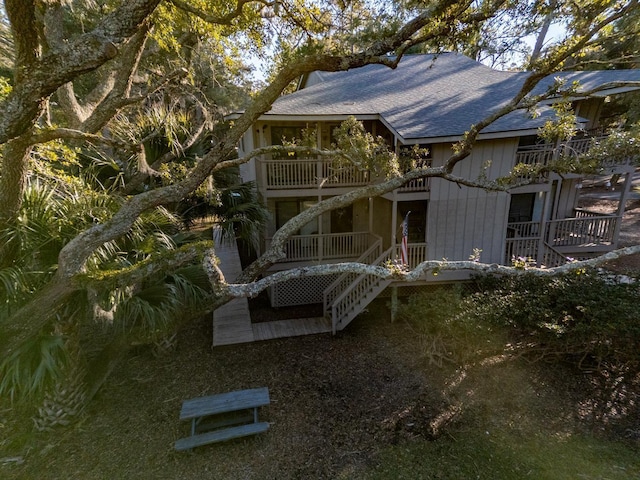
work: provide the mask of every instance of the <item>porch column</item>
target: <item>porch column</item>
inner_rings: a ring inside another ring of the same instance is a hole
[[[621,194],[617,211],[617,215],[621,217],[624,213],[628,197],[631,187],[632,183],[633,171],[629,171],[631,172],[627,172],[621,193]]]
[[[613,244],[614,248],[617,248],[619,239],[619,235],[621,227],[622,219],[625,210],[626,204],[627,199],[631,188],[634,171],[632,170],[627,172],[621,194],[617,211],[617,217],[613,234]]]
[[[392,229],[391,234],[391,246],[395,246],[396,244],[397,236],[396,232],[397,228],[397,201],[394,197],[394,199],[392,203],[392,217],[391,224],[392,222],[391,229]]]
[[[374,200],[372,197],[368,197],[368,212],[369,216],[368,223],[369,223],[368,230],[371,235],[373,232],[373,216]]]
[[[324,246],[323,229],[324,217],[325,213],[321,213],[317,218],[316,221],[318,225],[318,261],[322,261],[324,257]],[[320,203],[322,200],[322,195],[319,194],[317,197],[317,203]]]
[[[544,192],[544,201],[542,213],[541,212],[540,226],[538,247],[537,251],[538,253],[536,261],[537,261],[537,267],[541,266],[544,260],[545,244],[548,222],[549,215],[549,211],[551,204],[551,197],[553,193],[553,189]]]

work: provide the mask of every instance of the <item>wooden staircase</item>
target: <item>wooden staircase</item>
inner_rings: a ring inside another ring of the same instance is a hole
[[[324,291],[324,314],[331,317],[333,334],[343,329],[373,301],[385,288],[391,284],[391,280],[382,279],[374,275],[366,274],[359,275],[348,273],[342,275]],[[393,246],[380,255],[381,245],[377,244],[371,247],[357,262],[373,265],[382,265],[388,262],[396,261],[400,256],[400,245]],[[409,266],[413,267],[426,258],[426,244],[409,244]],[[374,257],[377,252],[378,256]]]

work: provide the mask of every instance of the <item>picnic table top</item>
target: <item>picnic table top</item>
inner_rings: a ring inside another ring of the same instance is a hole
[[[180,416],[180,420],[195,418],[246,409],[268,405],[270,402],[268,387],[262,387],[260,388],[242,390],[207,396],[190,399],[183,402]]]

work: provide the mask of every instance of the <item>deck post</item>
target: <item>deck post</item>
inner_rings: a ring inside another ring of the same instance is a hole
[[[397,286],[392,286],[391,289],[391,322],[394,323],[397,315],[398,303],[398,290]]]
[[[626,173],[625,179],[622,190],[617,211],[617,218],[614,229],[613,236],[613,242],[614,248],[617,248],[619,239],[619,235],[622,223],[622,219],[626,206],[626,202],[628,198],[630,191],[632,183],[632,179],[634,171],[632,170]]]

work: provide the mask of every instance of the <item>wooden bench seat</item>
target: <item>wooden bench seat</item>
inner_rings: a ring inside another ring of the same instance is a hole
[[[269,422],[260,422],[258,423],[252,423],[203,433],[180,439],[175,444],[175,449],[180,451],[191,449],[195,447],[213,443],[220,442],[252,435],[265,432],[269,429]]]
[[[180,420],[191,420],[191,436],[178,440],[175,444],[176,450],[187,450],[198,446],[256,434],[266,431],[269,427],[269,422],[258,422],[258,408],[270,404],[268,388],[264,387],[253,389],[243,390],[190,399],[183,402],[180,416]]]

